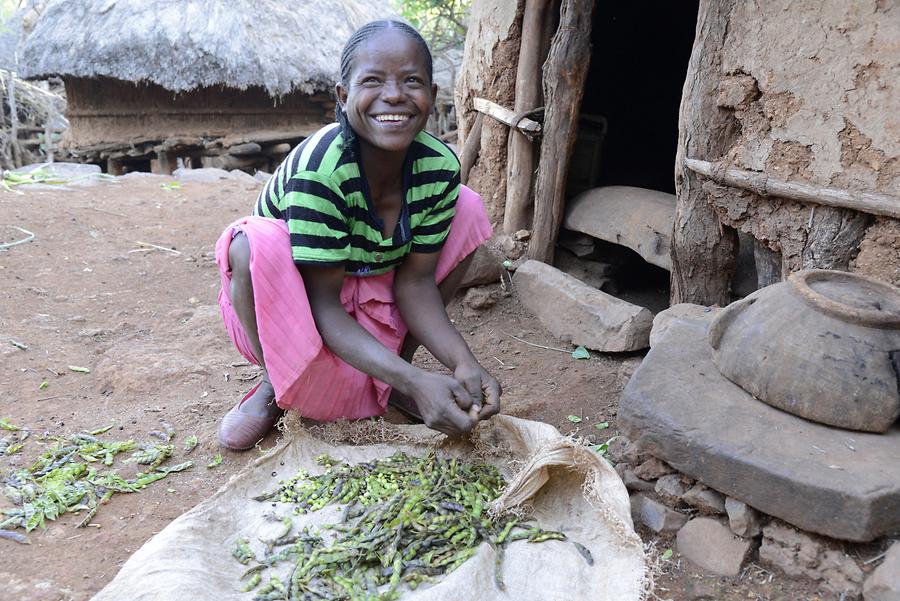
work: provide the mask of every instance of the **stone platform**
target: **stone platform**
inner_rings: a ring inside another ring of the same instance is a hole
[[[638,445],[705,484],[805,530],[849,541],[869,541],[884,535],[900,533],[900,427],[896,424],[884,435],[843,430],[807,421],[764,404],[722,376],[713,364],[706,334],[709,319],[674,319],[638,368],[624,391],[619,410],[620,427]]]

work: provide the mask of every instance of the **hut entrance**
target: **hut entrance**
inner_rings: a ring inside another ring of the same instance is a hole
[[[693,43],[699,0],[683,3],[622,3],[598,2],[594,9],[592,27],[592,54],[581,107],[579,134],[570,164],[567,188],[567,209],[555,262],[561,267],[572,260],[572,239],[584,253],[585,234],[599,240],[586,258],[609,265],[609,274],[604,290],[656,311],[668,305],[669,242],[675,206],[674,169],[678,135],[679,106]]]

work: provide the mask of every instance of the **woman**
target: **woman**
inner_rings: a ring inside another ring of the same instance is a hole
[[[245,357],[264,368],[263,381],[226,414],[219,428],[220,443],[231,449],[251,448],[272,427],[283,409],[297,409],[303,416],[317,420],[354,419],[383,414],[389,401],[447,435],[461,435],[499,411],[500,385],[478,362],[449,319],[444,307],[457,289],[476,247],[492,234],[480,197],[459,185],[459,160],[443,143],[423,131],[436,97],[431,55],[424,40],[412,27],[396,21],[375,21],[354,32],[341,54],[341,81],[336,86],[338,123],[325,127],[295,148],[273,175],[257,201],[253,215],[229,225],[217,243],[216,255],[223,281],[219,301],[230,336]],[[408,363],[420,343],[453,372],[452,376],[427,372]]]

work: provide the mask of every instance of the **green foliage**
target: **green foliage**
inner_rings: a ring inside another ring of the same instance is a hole
[[[449,48],[461,46],[465,40],[467,19],[472,0],[393,0],[402,16],[422,34],[434,54],[438,54]]]

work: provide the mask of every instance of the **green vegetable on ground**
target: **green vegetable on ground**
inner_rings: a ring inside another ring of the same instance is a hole
[[[94,517],[102,504],[106,503],[115,493],[134,493],[171,473],[187,469],[194,464],[190,461],[171,466],[160,465],[172,455],[172,445],[138,445],[134,440],[114,441],[101,440],[95,435],[108,431],[112,426],[66,436],[44,436],[41,441],[52,443],[28,468],[13,470],[3,474],[3,492],[12,505],[0,510],[0,530],[20,528],[30,531],[42,526],[66,513],[84,513],[78,526],[86,526]],[[111,468],[118,455],[134,450],[130,458],[125,461],[149,466],[152,471],[136,473],[132,478],[126,478]],[[0,441],[6,455],[19,451],[29,431],[9,424],[7,420],[1,420],[5,429],[20,430],[18,444],[10,444],[6,438]]]
[[[412,589],[450,573],[473,556],[482,542],[496,549],[495,584],[503,591],[502,562],[504,548],[515,541],[526,540],[531,543],[567,540],[564,533],[546,530],[512,516],[494,516],[486,509],[499,497],[506,483],[496,468],[488,464],[463,462],[456,458],[441,458],[432,451],[420,458],[398,452],[388,458],[351,465],[323,455],[316,459],[326,470],[316,477],[301,469],[294,476],[280,482],[276,488],[253,498],[259,502],[287,504],[293,513],[300,514],[317,511],[328,505],[344,505],[336,523],[321,527],[329,533],[294,528],[290,515],[281,519],[283,526],[274,538],[259,541],[265,545],[263,554],[255,554],[248,538],[238,538],[231,554],[248,568],[241,580],[252,577],[241,590],[250,591],[263,582],[252,599],[327,599],[383,601],[398,599],[403,584]],[[288,561],[290,572],[285,582],[262,573]],[[578,551],[589,565],[593,560],[588,549],[577,544]]]

